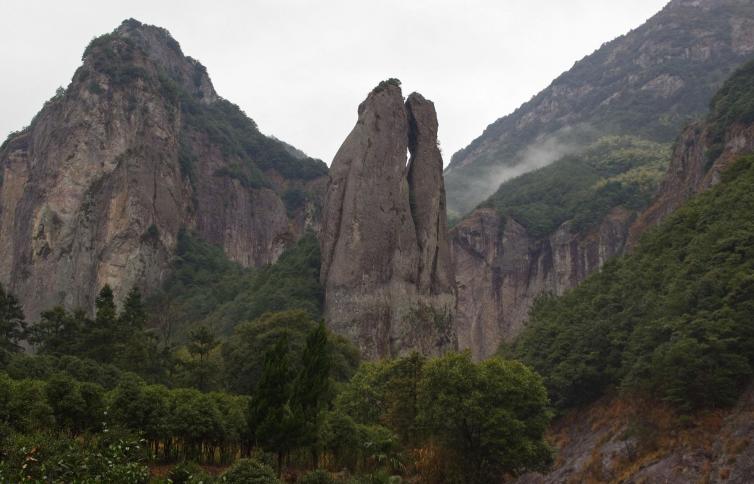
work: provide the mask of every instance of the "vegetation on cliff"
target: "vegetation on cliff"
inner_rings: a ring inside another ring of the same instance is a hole
[[[622,137],[611,136],[602,138],[578,155],[569,155],[544,168],[527,173],[502,184],[496,193],[482,205],[496,208],[502,217],[510,216],[525,227],[531,236],[543,237],[552,233],[566,221],[572,221],[570,229],[577,232],[599,223],[613,207],[622,207],[632,210],[639,210],[647,205],[654,194],[665,171],[670,155],[668,145],[626,136]]]
[[[754,265],[754,226],[751,215],[754,209],[754,157],[747,155],[726,171],[722,183],[693,199],[657,228],[647,233],[634,253],[612,261],[578,287],[559,298],[543,297],[531,311],[529,324],[513,348],[515,354],[543,375],[553,404],[562,409],[592,401],[612,388],[660,397],[686,411],[732,404],[751,377],[754,360],[754,327],[750,321],[754,305],[753,279]]]
[[[303,310],[313,319],[321,317],[323,296],[319,278],[320,258],[318,241],[313,233],[307,233],[294,245],[282,254],[276,263],[259,269],[245,268],[227,259],[222,250],[183,230],[179,235],[173,269],[161,292],[149,300],[149,307],[155,309],[152,316],[171,325],[170,331],[176,336],[184,338],[189,329],[204,324],[223,334],[230,334],[237,323],[257,319],[265,313],[293,309]]]

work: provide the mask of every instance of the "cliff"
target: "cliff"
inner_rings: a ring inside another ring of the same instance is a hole
[[[69,86],[47,102],[28,128],[11,135],[0,150],[0,282],[20,297],[29,318],[54,305],[91,308],[98,289],[110,283],[119,299],[134,285],[149,294],[165,280],[179,230],[184,228],[223,249],[230,258],[248,267],[270,263],[309,226],[316,225],[316,202],[323,192],[327,168],[322,162],[292,154],[287,146],[262,134],[240,109],[217,95],[203,65],[187,56],[166,30],[128,20],[113,32],[91,41]]]
[[[438,354],[456,346],[453,316],[455,297],[446,231],[445,199],[442,175],[442,161],[437,144],[437,120],[433,104],[414,92],[404,104],[398,81],[388,80],[376,87],[358,109],[358,121],[333,159],[324,207],[321,238],[322,263],[320,275],[325,291],[325,318],[331,329],[353,341],[367,358],[395,356],[414,350],[427,354]],[[406,151],[412,153],[407,166]]]

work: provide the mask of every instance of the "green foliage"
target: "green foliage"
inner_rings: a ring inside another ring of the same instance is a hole
[[[301,309],[305,311],[313,318],[320,318],[322,311],[323,291],[319,281],[320,254],[318,242],[314,234],[308,233],[293,246],[284,252],[276,263],[259,269],[245,269],[227,259],[222,250],[182,231],[179,235],[172,275],[168,279],[161,293],[150,301],[150,308],[160,308],[160,314],[169,319],[176,334],[185,336],[190,327],[205,325],[228,335],[239,322],[255,320],[267,312]]]
[[[324,469],[316,469],[306,474],[300,479],[299,484],[335,484],[335,481],[331,474]]]
[[[373,92],[380,92],[390,86],[401,87],[401,81],[396,78],[390,78],[380,82],[377,87],[374,88]]]
[[[12,353],[16,353],[20,351],[21,347],[19,343],[25,337],[26,329],[26,325],[23,311],[16,297],[10,293],[5,291],[0,283],[0,365],[5,363]]]
[[[550,234],[566,221],[572,221],[571,227],[572,231],[580,231],[600,222],[613,207],[622,207],[633,210],[639,210],[648,204],[655,192],[664,173],[669,155],[668,146],[632,137],[604,137],[579,154],[567,156],[546,167],[523,175],[503,183],[498,190],[484,205],[495,207],[503,217],[509,216],[526,227],[528,232],[535,237],[542,237]]]
[[[503,473],[517,474],[530,469],[541,469],[550,462],[550,452],[542,438],[549,422],[547,395],[540,377],[521,363],[492,358],[475,366],[468,353],[453,354],[428,362],[419,389],[419,420],[424,430],[455,457],[446,463],[449,480],[454,473],[464,482],[498,482]]]
[[[184,484],[208,482],[210,480],[210,476],[197,463],[188,461],[190,462],[181,462],[175,465],[170,471],[167,476],[172,484]]]
[[[707,156],[710,161],[714,161],[722,152],[725,142],[724,136],[728,128],[735,124],[754,124],[754,61],[750,61],[739,68],[723,85],[713,98],[710,104],[710,112],[707,118],[709,150]]]
[[[221,482],[232,484],[278,484],[281,482],[277,477],[274,470],[269,466],[253,459],[240,459],[221,476]]]
[[[0,445],[0,482],[38,482],[63,483],[76,482],[87,483],[102,482],[125,483],[148,483],[149,471],[145,463],[146,459],[143,442],[132,438],[112,438],[105,434],[86,439],[75,439],[63,434],[41,433],[13,434],[3,439]]]
[[[100,36],[92,40],[85,50],[81,60],[90,62],[95,71],[108,77],[111,86],[115,87],[128,85],[137,79],[148,77],[148,73],[134,62],[136,56],[143,53],[130,38],[110,33]],[[89,88],[95,94],[103,93],[102,86],[91,80]]]
[[[647,233],[634,253],[606,264],[602,270],[560,298],[543,298],[532,308],[529,323],[514,348],[515,354],[543,375],[553,402],[561,409],[591,401],[615,387],[662,398],[686,410],[732,404],[751,377],[754,360],[754,328],[750,322],[754,301],[754,224],[751,217],[754,209],[754,156],[741,159],[727,171],[721,184],[691,200],[657,228]]]
[[[282,458],[293,448],[296,437],[296,422],[290,405],[292,372],[289,365],[288,337],[285,333],[280,336],[272,347],[265,352],[263,370],[249,407],[248,421],[252,440],[255,444],[278,454],[278,467],[280,467]]]
[[[270,348],[283,336],[287,337],[294,375],[303,371],[301,364],[307,338],[319,326],[306,312],[299,310],[291,310],[274,313],[267,313],[254,321],[242,324],[237,327],[233,336],[223,345],[222,352],[226,371],[228,388],[232,391],[243,394],[252,394],[261,377],[264,366],[264,353]],[[332,377],[339,381],[348,380],[358,364],[359,359],[357,350],[343,339],[333,335],[328,335],[328,350],[331,360]]]
[[[308,335],[301,357],[301,366],[294,382],[291,395],[290,404],[298,429],[298,446],[309,447],[316,444],[321,431],[323,413],[333,396],[331,385],[331,356],[332,346],[329,342],[324,322],[320,322]]]
[[[526,470],[541,468],[549,462],[550,453],[542,437],[549,421],[548,400],[541,378],[528,368],[517,362],[493,359],[477,364],[473,363],[468,352],[427,360],[417,354],[394,360],[363,365],[338,397],[325,427],[326,443],[337,457],[346,461],[358,460],[358,454],[354,455],[364,437],[360,434],[368,428],[384,438],[374,437],[376,441],[390,442],[390,434],[399,436],[398,442],[411,448],[432,444],[439,445],[446,453],[441,474],[450,482],[496,482],[503,473],[520,473]],[[390,448],[389,443],[384,453],[390,456]]]
[[[291,216],[298,210],[303,207],[306,203],[308,199],[307,194],[302,190],[294,188],[284,191],[282,198],[286,208],[288,215]]]

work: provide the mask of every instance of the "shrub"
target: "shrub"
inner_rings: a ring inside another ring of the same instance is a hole
[[[323,469],[317,469],[308,473],[301,478],[300,483],[303,484],[335,484],[335,480],[330,473]]]
[[[278,484],[281,482],[277,477],[275,471],[269,466],[253,459],[240,459],[221,476],[221,481],[230,484]]]

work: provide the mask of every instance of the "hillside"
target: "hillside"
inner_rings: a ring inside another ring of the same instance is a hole
[[[606,44],[554,80],[551,85],[509,115],[499,119],[487,127],[483,134],[453,156],[445,173],[449,214],[453,219],[463,216],[497,190],[501,182],[522,173],[548,164],[567,154],[575,154],[604,135],[628,135],[654,142],[670,144],[688,121],[706,112],[709,101],[726,77],[754,53],[754,5],[745,0],[673,0],[660,12],[636,29]]]
[[[286,144],[262,134],[254,123],[235,105],[217,95],[204,66],[186,55],[166,30],[128,19],[112,32],[94,39],[86,49],[70,84],[49,100],[27,128],[10,135],[0,148],[0,282],[19,296],[29,318],[57,304],[90,310],[101,286],[111,284],[119,301],[133,285],[150,295],[165,282],[181,229],[189,230],[205,241],[222,248],[228,258],[244,266],[260,266],[272,262],[308,228],[315,228],[327,173],[325,163],[304,156]]]

